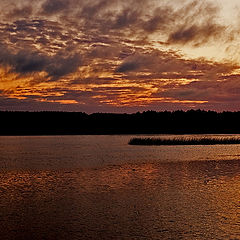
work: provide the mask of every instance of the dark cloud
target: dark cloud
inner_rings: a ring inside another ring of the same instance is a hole
[[[140,71],[149,67],[156,59],[156,55],[153,53],[151,54],[134,54],[126,58],[122,63],[116,70],[116,72],[120,72],[125,73],[135,71]]]
[[[89,57],[94,58],[109,59],[113,59],[118,57],[122,52],[122,46],[119,46],[115,44],[114,46],[105,45],[101,45],[96,44],[92,45],[92,48],[88,55]]]
[[[23,18],[31,16],[33,12],[33,9],[31,5],[25,5],[27,6],[18,7],[20,8],[16,7],[9,12],[6,16],[11,19]]]
[[[62,54],[58,54],[54,56],[49,58],[48,60],[49,62],[48,66],[46,66],[46,71],[50,77],[57,78],[64,76],[71,73],[74,73],[82,63],[81,58],[78,54],[69,55],[67,56],[63,56]]]
[[[120,65],[116,68],[116,72],[124,73],[133,72],[138,75],[144,73],[150,74],[151,75],[158,74],[158,76],[164,78],[163,72],[167,78],[171,77],[182,78],[184,77],[189,78],[200,78],[204,77],[206,78],[223,74],[228,73],[238,68],[238,66],[230,63],[230,64],[213,62],[202,59],[190,60],[185,59],[180,55],[176,53],[172,52],[166,52],[158,50],[153,50],[146,53],[144,51],[137,53],[131,55],[125,58]]]
[[[18,46],[31,44],[34,48],[36,42],[43,44],[49,44],[49,39],[51,39],[50,43],[59,40],[65,42],[69,41],[79,44],[95,43],[99,42],[114,41],[120,43],[128,41],[130,37],[139,40],[138,43],[148,43],[148,38],[153,34],[157,32],[160,38],[165,38],[168,44],[185,44],[190,43],[196,46],[204,44],[210,40],[223,35],[221,34],[227,29],[216,21],[219,12],[216,6],[207,2],[202,3],[198,1],[183,1],[182,8],[175,8],[172,5],[164,3],[155,3],[151,0],[147,1],[141,0],[126,0],[120,1],[114,0],[110,1],[106,0],[89,0],[85,1],[79,0],[45,0],[38,3],[41,7],[35,20],[25,18],[21,20],[16,21],[5,29],[4,33],[9,32],[12,44],[18,42]],[[30,5],[25,5],[13,9],[9,11],[8,15],[17,15],[19,11],[22,13],[30,11]],[[77,36],[81,32],[81,37]],[[28,41],[25,43],[27,35]],[[54,52],[55,47],[51,48]]]
[[[18,20],[14,22],[14,24],[10,27],[12,27],[12,31],[17,32],[22,32],[31,33],[36,31],[37,30],[41,32],[47,22],[44,20],[29,20],[31,21],[25,20]]]
[[[4,44],[14,52],[18,51],[29,50],[33,52],[40,52],[44,54],[49,54],[53,55],[60,51],[67,51],[69,54],[69,49],[75,44],[73,40],[77,33],[70,29],[64,30],[63,26],[57,22],[41,19],[33,19],[29,20],[23,19],[21,20],[17,20],[12,23],[4,24],[0,28],[0,43]]]
[[[42,5],[42,13],[48,15],[50,15],[58,13],[69,8],[70,1],[68,0],[46,0]]]
[[[100,34],[111,34],[111,38],[118,36],[121,31],[122,36],[133,35],[138,38],[147,37],[152,33],[157,32],[168,39],[167,43],[172,43],[185,44],[189,42],[196,42],[198,45],[207,42],[212,39],[212,37],[221,35],[221,31],[226,30],[221,24],[217,23],[217,19],[219,11],[215,4],[208,2],[200,2],[195,0],[182,2],[182,7],[177,8],[170,4],[165,2],[157,3],[151,0],[147,1],[141,0],[124,0],[120,1],[114,0],[110,1],[106,0],[90,0],[86,1],[68,0],[45,0],[41,6],[41,13],[45,15],[60,15],[62,23],[71,22],[88,33],[97,32]]]
[[[114,5],[115,0],[110,1],[106,0],[100,0],[96,1],[85,1],[85,5],[84,2],[80,2],[79,7],[80,5],[80,10],[78,14],[80,15],[77,15],[81,18],[84,18],[88,20],[95,19],[99,17],[99,13],[102,11],[106,10],[112,4],[111,1]]]
[[[134,24],[138,22],[139,22],[140,11],[136,10],[132,10],[132,8],[126,8],[128,9],[124,9],[120,14],[116,16],[115,23],[113,24],[113,28],[119,29],[123,28],[130,27]]]
[[[126,61],[117,68],[116,72],[121,72],[123,73],[138,70],[142,63],[135,61],[137,62],[131,61]]]
[[[17,55],[11,55],[9,52],[10,60],[8,64],[12,67],[15,72],[24,74],[33,72],[42,71],[48,64],[47,58],[44,56],[37,53],[33,53],[25,51],[21,51],[16,54]]]
[[[233,80],[220,82],[219,79],[222,77],[215,76],[215,78],[212,78],[211,81],[205,80],[198,81],[193,81],[183,85],[179,84],[173,84],[164,88],[159,89],[159,91],[152,94],[152,97],[160,97],[178,100],[181,101],[206,101],[205,106],[210,106],[216,104],[220,105],[221,104],[226,105],[224,104],[229,104],[232,102],[234,107],[232,109],[236,108],[236,103],[240,101],[239,92],[240,94],[240,88],[238,87],[240,83],[239,79],[236,81],[233,76]]]
[[[171,33],[169,37],[168,42],[171,43],[185,44],[189,42],[194,42],[196,46],[207,42],[209,39],[214,38],[221,36],[222,33],[224,29],[224,27],[216,24],[206,24],[208,25],[196,26],[198,25],[186,26],[182,27],[175,32]]]
[[[144,30],[148,33],[152,33],[158,30],[163,30],[172,23],[174,22],[174,19],[173,14],[174,10],[170,7],[164,7],[160,8],[160,7],[156,9],[153,14],[148,20],[144,22],[143,27]]]
[[[193,43],[193,45],[198,46],[207,43],[208,41],[216,39],[218,37],[223,36],[223,32],[226,32],[226,27],[217,22],[217,18],[219,15],[219,8],[215,5],[211,3],[207,2],[192,1],[184,7],[175,13],[175,18],[179,20],[176,21],[173,30],[169,31],[168,43],[173,44],[171,43],[184,44],[189,43]]]
[[[53,56],[49,56],[36,52],[26,51],[20,51],[15,54],[11,52],[6,48],[3,45],[0,50],[1,50],[0,63],[1,65],[10,66],[12,71],[21,74],[25,74],[44,71],[47,73],[50,78],[54,80],[71,73],[75,72],[81,64],[81,58],[79,54],[68,54],[63,52],[59,52],[59,53]]]

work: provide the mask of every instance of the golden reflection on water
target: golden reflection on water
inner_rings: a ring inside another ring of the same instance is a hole
[[[71,171],[9,171],[0,174],[0,193],[1,239],[67,239],[109,239],[218,239],[237,239],[240,235],[240,164],[239,161],[210,161],[200,162],[129,164],[115,165],[93,169],[82,169]]]

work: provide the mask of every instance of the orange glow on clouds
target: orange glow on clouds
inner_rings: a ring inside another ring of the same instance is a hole
[[[0,5],[5,11],[0,13],[0,109],[10,109],[17,110],[21,104],[21,109],[33,109],[40,110],[57,108],[62,110],[66,104],[68,110],[89,111],[98,111],[101,105],[101,111],[124,109],[129,112],[133,106],[135,110],[146,109],[179,109],[200,108],[216,110],[238,110],[237,104],[240,100],[239,89],[240,80],[239,67],[240,52],[238,48],[239,30],[239,23],[234,19],[239,14],[235,7],[240,5],[238,1],[232,1],[226,5],[223,0],[214,1],[210,0],[202,2],[191,0],[182,1],[180,5],[172,2],[150,0],[146,1],[102,1],[98,0],[80,1],[68,0],[67,4],[57,0],[54,10],[47,0],[31,1],[31,4],[24,1],[11,0],[11,5],[4,1]]]

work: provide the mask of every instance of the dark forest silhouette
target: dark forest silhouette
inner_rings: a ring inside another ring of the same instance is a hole
[[[167,111],[162,112],[146,111],[141,113],[127,114],[98,113],[88,114],[80,112],[16,112],[0,111],[0,117],[1,121],[0,128],[0,135],[59,135],[92,134],[145,134],[172,133],[176,134],[193,133],[240,133],[240,112],[223,112],[219,113],[212,111],[191,110],[187,111],[175,111],[171,112]]]

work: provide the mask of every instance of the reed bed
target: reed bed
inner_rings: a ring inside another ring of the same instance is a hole
[[[178,137],[174,138],[131,138],[128,144],[131,145],[216,145],[220,144],[224,145],[231,144],[240,144],[240,138],[238,137],[203,137],[199,138],[195,137]]]

